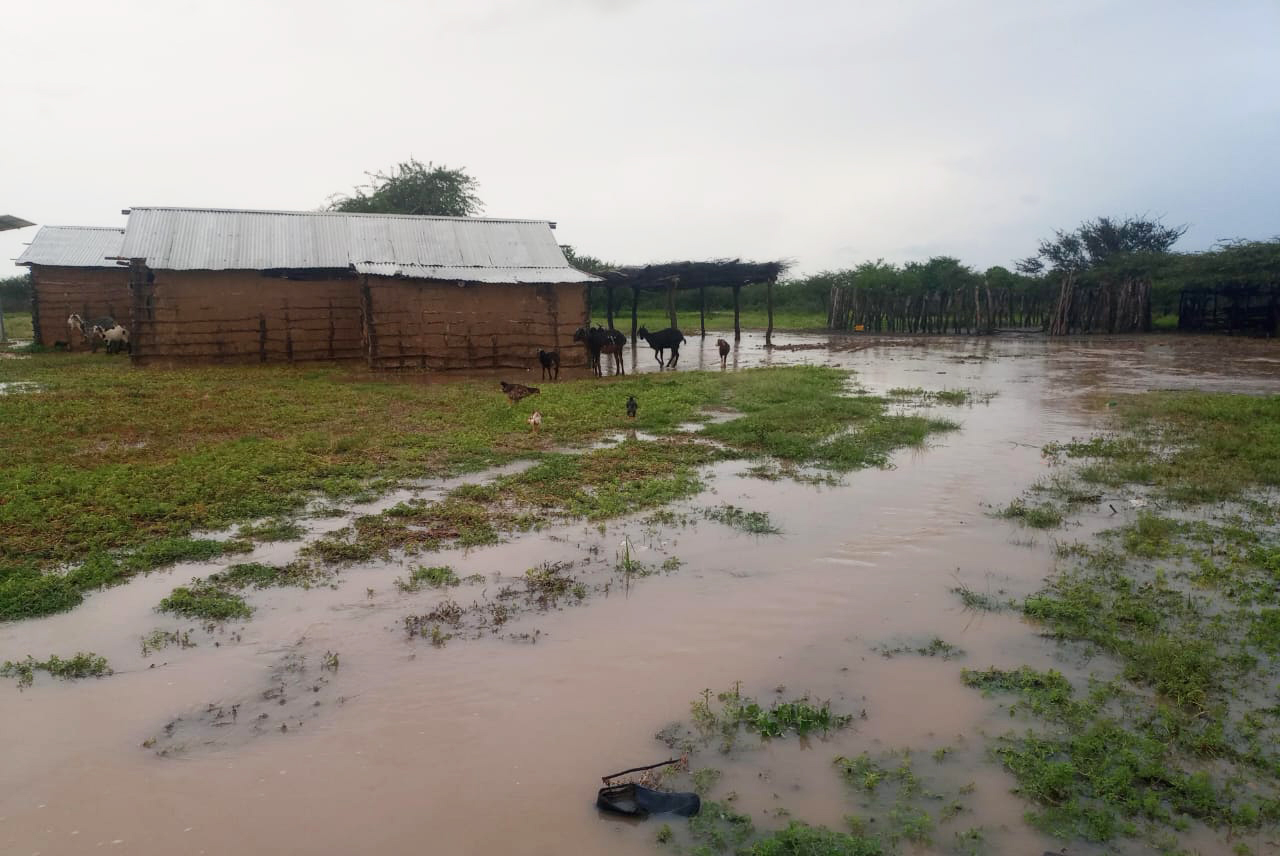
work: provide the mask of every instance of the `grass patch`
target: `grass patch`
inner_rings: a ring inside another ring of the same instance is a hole
[[[720,457],[771,457],[789,467],[808,466],[841,471],[888,464],[890,452],[956,426],[951,422],[886,414],[883,399],[846,395],[847,372],[815,366],[638,375],[604,383],[587,380],[545,385],[537,403],[545,422],[537,436],[528,431],[526,405],[513,407],[490,380],[423,385],[388,376],[353,376],[349,367],[211,366],[145,370],[83,354],[36,354],[26,361],[0,361],[0,381],[32,381],[44,387],[39,395],[13,396],[0,419],[0,497],[0,620],[32,616],[73,608],[86,590],[174,561],[200,559],[249,545],[193,548],[190,533],[266,519],[241,530],[244,537],[262,540],[298,534],[286,520],[316,498],[370,498],[406,480],[463,473],[533,456],[542,458],[534,468],[471,497],[460,493],[431,508],[417,507],[394,524],[392,514],[357,520],[355,531],[320,539],[310,554],[327,562],[360,562],[395,549],[492,544],[502,530],[527,528],[548,515],[601,520],[690,496],[700,487],[696,468]],[[690,442],[628,443],[575,456],[545,454],[547,444],[585,443],[627,427],[667,435],[709,408],[729,408],[743,416],[708,426],[699,434],[728,448]],[[640,418],[627,421],[622,404],[632,394],[640,401]],[[379,413],[378,430],[370,429],[368,413]]]
[[[963,649],[949,643],[939,637],[935,636],[926,642],[916,643],[885,644],[874,646],[873,650],[887,658],[891,658],[898,655],[909,654],[928,657],[936,657],[946,660],[956,659],[965,655]]]
[[[1279,397],[1162,392],[1120,398],[1115,406],[1116,433],[1048,448],[1049,455],[1071,468],[1053,479],[1052,495],[1098,502],[1097,484],[1184,507],[1185,513],[1175,518],[1145,510],[1092,542],[1058,546],[1058,571],[1020,607],[1044,632],[1086,656],[1102,653],[1114,660],[1116,677],[1082,697],[1061,674],[1027,668],[964,673],[964,683],[992,694],[1015,696],[1009,714],[1026,713],[1039,724],[1036,729],[999,738],[992,749],[1034,807],[1028,817],[1038,827],[1060,838],[1104,842],[1134,835],[1167,850],[1193,822],[1232,832],[1265,829],[1280,821],[1280,721],[1273,697],[1280,645],[1280,540],[1270,494],[1280,476]]]
[[[43,661],[37,661],[29,654],[25,660],[17,661],[5,661],[0,667],[0,676],[16,678],[20,689],[33,685],[35,671],[44,671],[55,677],[67,680],[73,680],[91,677],[101,677],[113,674],[106,658],[92,653],[79,652],[72,657],[64,659],[54,655]]]
[[[756,535],[781,534],[782,530],[773,523],[768,512],[754,511],[748,511],[733,505],[726,505],[704,509],[703,515],[707,519],[713,520],[743,532]]]
[[[419,566],[412,570],[407,580],[398,578],[394,581],[397,588],[404,592],[416,592],[424,587],[439,588],[459,585],[461,582],[450,566]]]
[[[997,517],[1018,520],[1028,526],[1039,529],[1050,529],[1060,527],[1065,519],[1062,510],[1051,503],[1030,504],[1018,497],[996,512]]]
[[[252,615],[252,609],[240,595],[229,592],[222,588],[197,580],[190,585],[175,588],[169,596],[163,599],[157,607],[159,611],[172,613],[180,616],[218,622],[236,619],[247,619]]]
[[[35,336],[31,313],[12,313],[5,311],[4,316],[4,327],[7,338],[11,340],[30,340]]]
[[[257,523],[241,525],[237,532],[238,537],[251,539],[255,541],[270,542],[300,540],[306,535],[306,529],[293,520],[282,517],[276,517],[261,521]]]

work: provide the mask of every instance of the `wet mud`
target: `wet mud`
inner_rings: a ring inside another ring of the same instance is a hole
[[[1053,538],[991,514],[1050,470],[1038,447],[1098,429],[1110,394],[1168,387],[1280,393],[1280,352],[1266,342],[1156,337],[1050,341],[1037,337],[934,340],[776,335],[773,350],[752,334],[734,348],[727,371],[754,365],[825,364],[853,369],[859,386],[877,394],[900,387],[999,393],[984,403],[942,409],[963,427],[894,457],[892,469],[855,472],[832,484],[754,478],[741,460],[710,466],[705,492],[685,502],[601,526],[580,523],[550,527],[491,546],[343,567],[329,584],[249,592],[254,618],[215,627],[158,613],[153,608],[174,586],[240,561],[288,563],[305,543],[407,499],[438,497],[459,481],[413,486],[334,516],[304,518],[305,539],[267,544],[227,561],[182,565],[91,596],[71,613],[0,626],[0,660],[86,650],[107,656],[116,675],[71,683],[42,678],[26,691],[0,685],[6,763],[0,765],[0,852],[186,854],[244,852],[369,853],[653,854],[657,826],[605,818],[591,804],[602,773],[668,757],[658,731],[685,720],[701,692],[740,686],[757,698],[806,694],[854,717],[850,726],[810,740],[741,741],[745,750],[713,760],[722,775],[712,798],[736,792],[735,805],[763,827],[793,818],[840,827],[861,799],[833,770],[833,758],[911,752],[920,774],[958,797],[962,807],[919,852],[955,852],[954,834],[981,825],[990,852],[1038,853],[1063,846],[1025,825],[1011,778],[985,758],[985,735],[1009,729],[1008,714],[958,681],[960,668],[1054,667],[1073,677],[1106,672],[1104,663],[1081,663],[1038,636],[1014,612],[967,607],[955,588],[1013,600],[1035,591],[1052,566]],[[727,505],[767,513],[781,534],[754,536],[706,517],[704,510]],[[451,566],[461,584],[406,592],[395,584],[421,563]],[[683,348],[678,371],[721,370],[712,334]],[[436,613],[444,642],[407,630],[406,619],[438,612],[447,601],[462,610],[455,626]],[[570,582],[541,603],[525,572],[557,567]],[[957,648],[951,657],[921,653],[935,638]],[[658,370],[643,346],[627,369]],[[142,641],[159,630],[171,643],[148,650]],[[493,607],[512,606],[499,623]]]

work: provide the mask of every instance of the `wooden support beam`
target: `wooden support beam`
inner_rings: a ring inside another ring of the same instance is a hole
[[[740,316],[740,285],[736,284],[733,287],[734,311],[734,334],[735,342],[740,341],[741,337]]]
[[[705,286],[699,285],[700,299],[700,324],[701,336],[705,337],[706,335],[705,325],[706,303],[706,295]]]
[[[766,346],[771,346],[772,342],[773,323],[773,288],[774,284],[772,280],[769,280],[766,285],[768,322],[766,333]]]
[[[362,319],[367,361],[370,369],[374,369],[378,354],[376,329],[372,316],[372,302],[371,293],[368,282],[368,276],[364,276],[361,288]]]
[[[632,286],[631,326],[631,334],[632,344],[634,348],[637,330],[638,312],[638,300],[640,290],[638,286]]]
[[[606,285],[606,306],[607,328],[611,330],[614,328],[614,320],[613,316],[614,302],[614,288],[612,284]]]
[[[675,306],[675,296],[679,280],[678,276],[672,276],[668,284],[667,293],[667,304],[670,326],[672,328],[678,329],[677,316]]]

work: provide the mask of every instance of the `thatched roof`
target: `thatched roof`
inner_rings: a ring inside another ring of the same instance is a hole
[[[669,262],[637,266],[625,266],[596,273],[609,285],[643,288],[666,288],[675,276],[678,289],[708,286],[737,286],[774,281],[787,269],[788,263],[783,261],[761,262],[747,262],[731,260]]]

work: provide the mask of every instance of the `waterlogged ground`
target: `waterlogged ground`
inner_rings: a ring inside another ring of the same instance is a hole
[[[691,746],[708,797],[770,830],[795,819],[846,830],[850,814],[904,852],[1037,853],[1064,845],[1025,823],[1012,777],[987,757],[990,737],[1022,728],[1006,705],[961,683],[961,668],[1055,668],[1074,681],[1115,676],[1119,667],[1104,657],[1087,661],[1041,636],[1015,612],[974,609],[953,591],[1022,602],[1054,568],[1053,544],[1134,520],[1142,509],[1126,502],[1072,517],[1068,528],[1046,532],[991,515],[1052,470],[1040,447],[1098,431],[1113,393],[1175,388],[1280,393],[1280,355],[1270,343],[1160,338],[1049,342],[1039,337],[933,341],[777,336],[784,349],[765,351],[757,337],[744,338],[728,368],[803,363],[848,367],[870,392],[969,390],[996,396],[956,406],[907,395],[894,408],[929,410],[962,425],[894,458],[892,468],[855,471],[836,484],[754,478],[746,461],[709,464],[706,490],[691,499],[603,524],[550,525],[493,545],[355,562],[300,587],[245,590],[253,617],[211,626],[154,611],[175,587],[240,562],[288,563],[304,548],[363,515],[521,468],[403,491],[331,516],[303,517],[303,537],[255,546],[253,552],[159,571],[92,595],[69,613],[0,625],[0,661],[88,651],[107,657],[114,675],[64,682],[37,671],[30,689],[0,683],[5,762],[0,765],[0,851],[7,853],[373,853],[651,854],[692,847],[682,820],[666,845],[656,842],[663,822],[627,823],[599,815],[592,804],[601,774],[662,759]],[[727,754],[718,741],[664,744],[655,734],[697,733],[690,703],[735,688],[764,704],[806,696],[852,718],[843,728],[763,742],[745,729]],[[1196,825],[1181,833],[1180,846],[1213,854],[1243,843],[1268,853],[1275,833],[1253,831],[1231,838]],[[713,337],[690,341],[679,370],[719,370]],[[728,507],[767,514],[780,535],[753,535]],[[412,582],[413,568],[446,565],[458,583]],[[1145,853],[1146,843],[1120,839],[1114,847]],[[1099,852],[1103,847],[1072,841],[1069,853]],[[913,781],[918,801],[895,805]],[[639,368],[658,368],[642,347]]]

